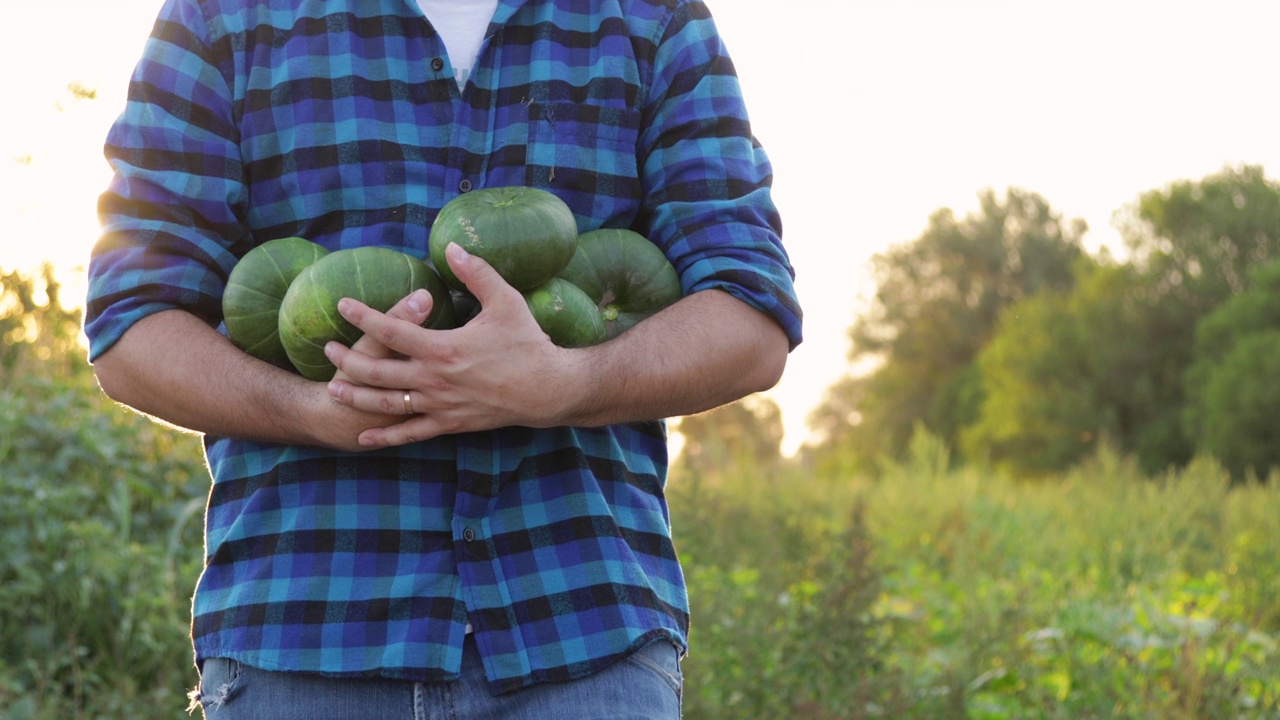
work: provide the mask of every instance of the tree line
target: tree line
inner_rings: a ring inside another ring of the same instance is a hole
[[[1059,473],[1106,445],[1134,458],[1148,474],[1184,465],[1196,455],[1213,455],[1235,478],[1264,477],[1280,465],[1280,236],[1280,186],[1256,166],[1242,166],[1144,193],[1120,215],[1123,252],[1084,250],[1085,222],[1064,220],[1041,195],[1019,189],[983,193],[978,211],[962,219],[946,208],[933,213],[921,237],[873,257],[875,298],[849,329],[851,367],[874,363],[870,373],[849,374],[832,386],[809,420],[819,439],[803,451],[811,461],[837,461],[872,471],[880,460],[901,456],[914,432],[923,429],[947,442],[957,462],[981,462],[1023,477]]]

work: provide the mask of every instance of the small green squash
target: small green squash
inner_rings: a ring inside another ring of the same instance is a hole
[[[605,336],[605,326],[601,314],[594,301],[575,285],[561,278],[553,278],[525,295],[526,303],[540,327],[556,345],[567,348],[582,347],[601,342]]]
[[[466,290],[465,286],[453,273],[446,260],[445,247],[455,242],[472,255],[483,258],[511,285],[522,292],[533,289],[555,276],[572,258],[577,244],[577,226],[573,213],[561,199],[548,191],[532,187],[505,186],[474,190],[454,198],[443,207],[431,227],[429,239],[430,258],[446,284],[456,290]]]
[[[259,245],[244,255],[231,270],[222,300],[222,309],[228,335],[234,344],[253,356],[282,367],[290,367],[289,359],[279,336],[277,318],[280,306],[289,286],[300,272],[328,253],[322,246],[300,237],[271,239]]]
[[[569,281],[584,291],[598,306],[604,319],[606,340],[616,337],[644,319],[679,300],[682,295],[680,280],[674,268],[659,248],[642,235],[627,229],[598,229],[580,235],[574,257],[558,276]]]
[[[331,340],[351,346],[364,334],[339,314],[336,303],[343,297],[355,298],[384,313],[414,290],[426,288],[433,298],[432,310],[423,325],[432,328],[453,327],[453,306],[447,289],[435,271],[423,261],[402,252],[384,247],[370,246],[333,251],[303,270],[290,286],[281,304],[279,318],[279,333],[290,362],[305,378],[327,382],[337,371],[324,355],[324,345]]]

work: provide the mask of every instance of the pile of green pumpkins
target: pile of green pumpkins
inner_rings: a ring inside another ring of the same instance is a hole
[[[363,333],[337,313],[337,302],[344,297],[355,298],[384,313],[415,289],[427,289],[434,301],[423,327],[446,329],[462,326],[480,310],[479,303],[453,274],[445,258],[445,248],[452,242],[489,263],[507,282],[522,293],[534,318],[556,345],[581,348],[612,338],[681,298],[681,286],[675,270],[658,247],[638,233],[623,229],[601,229],[579,234],[573,213],[561,199],[546,190],[524,187],[496,187],[472,191],[448,202],[430,227],[429,258],[420,258],[394,249],[372,246],[330,251],[302,237],[270,239],[247,253],[232,270],[221,302],[228,335],[235,344],[252,355],[320,382],[330,379],[337,371],[324,355],[324,344],[334,340],[352,346]]]

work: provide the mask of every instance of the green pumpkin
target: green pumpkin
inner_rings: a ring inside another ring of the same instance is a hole
[[[290,286],[281,304],[279,316],[279,333],[290,362],[305,378],[327,382],[337,371],[324,355],[324,345],[331,340],[351,346],[364,334],[339,314],[336,303],[343,297],[354,298],[383,313],[416,289],[428,289],[433,299],[433,307],[423,325],[432,328],[453,327],[453,306],[447,289],[435,271],[421,260],[393,249],[371,246],[333,251],[303,270]]]
[[[604,322],[596,303],[583,291],[568,281],[561,278],[553,278],[525,295],[526,303],[540,327],[556,345],[567,348],[582,347],[601,342],[605,336]]]
[[[580,235],[574,256],[558,276],[569,281],[585,292],[598,305],[604,321],[606,339],[616,337],[644,319],[679,300],[683,296],[680,281],[674,268],[659,248],[642,235],[626,229],[600,229]]]
[[[572,259],[577,241],[577,225],[572,212],[564,202],[548,191],[529,187],[507,186],[474,190],[454,198],[443,207],[431,227],[429,239],[430,258],[446,284],[456,290],[466,290],[465,286],[453,273],[446,260],[445,247],[455,242],[469,253],[485,260],[511,285],[522,292],[533,289],[555,276]]]
[[[320,245],[299,237],[287,237],[267,241],[249,251],[232,269],[222,299],[222,309],[228,335],[234,344],[253,356],[282,367],[290,367],[290,362],[279,335],[277,318],[279,309],[290,284],[306,268],[329,252]]]

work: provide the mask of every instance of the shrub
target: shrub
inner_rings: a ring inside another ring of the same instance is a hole
[[[188,637],[190,592],[202,561],[200,522],[208,481],[197,441],[112,405],[82,376],[51,380],[25,375],[14,376],[0,394],[0,637],[0,707],[7,708],[6,718],[135,717],[140,707],[171,709],[170,716],[182,717],[184,687],[195,683]]]

